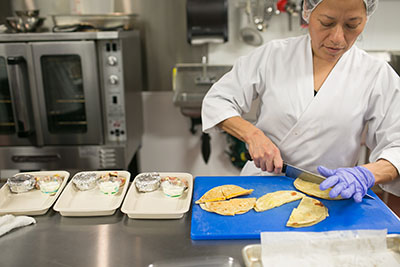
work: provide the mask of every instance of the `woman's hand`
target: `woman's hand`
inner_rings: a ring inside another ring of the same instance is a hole
[[[264,171],[279,173],[281,173],[282,169],[283,163],[280,152],[277,146],[267,137],[266,137],[262,131],[258,130],[253,133],[248,139],[249,152],[254,162],[255,166],[259,168]]]
[[[281,173],[283,165],[283,161],[279,150],[277,146],[259,129],[249,122],[240,117],[232,117],[225,120],[219,124],[219,127],[228,133],[245,142],[248,146],[250,155],[254,162],[256,167],[260,168],[263,171],[273,172],[277,173]]]

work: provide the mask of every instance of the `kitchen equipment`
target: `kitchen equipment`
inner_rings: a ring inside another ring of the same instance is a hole
[[[108,32],[45,33],[7,34],[0,34],[0,168],[25,170],[30,169],[126,169],[140,145],[143,130],[141,93],[142,87],[140,39],[138,31]]]
[[[224,216],[202,210],[199,205],[193,203],[205,193],[214,187],[226,184],[232,184],[240,186],[247,189],[255,189],[250,195],[243,197],[254,197],[258,198],[267,193],[274,192],[280,190],[296,190],[293,184],[293,179],[282,176],[271,176],[267,177],[253,176],[218,176],[210,177],[203,176],[195,178],[193,198],[191,229],[191,237],[193,240],[216,239],[260,239],[260,232],[275,231],[291,231],[314,232],[337,230],[370,229],[388,229],[388,233],[400,233],[400,219],[369,189],[369,194],[376,198],[375,200],[367,198],[361,203],[356,203],[352,200],[329,200],[319,199],[328,209],[329,217],[317,224],[312,226],[301,228],[293,228],[285,226],[293,209],[297,207],[301,200],[285,204],[279,207],[259,213],[253,210],[241,215],[229,216]]]
[[[51,16],[54,23],[53,31],[57,32],[66,31],[76,31],[75,28],[87,28],[91,30],[115,30],[120,29],[125,30],[129,30],[133,29],[135,24],[137,21],[137,14],[113,13],[110,14],[96,14],[74,15],[70,14],[62,15],[53,15]]]
[[[231,257],[225,256],[210,256],[203,256],[191,257],[184,256],[177,258],[157,261],[149,265],[148,267],[241,267],[239,261]]]
[[[239,36],[240,34],[240,39],[247,44],[254,46],[259,46],[263,43],[263,39],[260,33],[253,27],[253,23],[254,19],[253,18],[253,14],[251,4],[251,0],[246,0],[246,4],[245,11],[248,22],[247,21],[247,26],[243,27],[240,31]]]
[[[232,66],[228,65],[211,65],[207,63],[206,57],[202,57],[202,63],[184,63],[176,65],[173,70],[173,92],[174,90],[173,101],[174,105],[180,107],[182,114],[191,118],[192,125],[190,130],[194,135],[196,132],[195,126],[201,123],[201,109],[203,98],[214,83],[221,78],[224,74],[230,70]],[[210,136],[204,132],[201,137],[202,145],[202,155],[205,162],[207,163],[211,153],[210,142]]]
[[[195,115],[194,111],[195,109],[199,117],[201,113],[201,107],[203,99],[210,87],[233,67],[230,65],[214,65],[208,64],[206,59],[203,56],[202,63],[183,63],[175,65],[173,72],[173,89],[174,93],[173,98],[173,102],[176,106],[181,107],[182,114],[190,116]]]
[[[115,213],[115,212],[121,205],[129,186],[130,173],[126,171],[116,171],[106,170],[104,171],[99,171],[93,172],[99,177],[106,175],[111,172],[115,172],[126,181],[119,189],[118,193],[111,195],[103,194],[97,186],[93,190],[82,191],[74,187],[73,181],[70,181],[53,207],[54,210],[59,212],[63,216],[78,217],[101,216],[109,216]],[[84,173],[85,172],[81,172],[76,175]]]
[[[26,10],[15,10],[15,14],[20,17],[38,17],[40,12],[40,10],[38,9],[30,9]]]
[[[193,176],[188,173],[159,172],[161,178],[170,177],[175,177],[186,180],[188,184],[188,187],[179,198],[173,198],[165,196],[161,188],[155,191],[142,193],[138,191],[133,182],[130,187],[121,209],[122,212],[127,214],[129,218],[138,219],[178,219],[183,217],[189,210],[192,197],[193,187]]]
[[[42,192],[38,189],[34,189],[28,192],[21,194],[17,194],[11,193],[6,183],[0,190],[0,215],[10,214],[17,215],[41,215],[45,214],[48,210],[54,203],[67,183],[69,176],[69,172],[63,171],[41,171],[39,172],[26,172],[20,174],[28,174],[39,177],[58,175],[62,178],[62,182],[60,186],[55,194],[47,194]]]
[[[255,8],[256,9],[252,10],[253,18],[252,20],[256,26],[257,30],[260,31],[265,31],[268,27],[268,22],[272,17],[275,12],[275,4],[273,0],[256,0]],[[248,0],[249,3],[252,0]]]
[[[38,30],[42,26],[44,21],[47,18],[41,17],[21,17],[17,16],[19,17],[7,17],[5,21],[6,22],[5,24],[9,31],[18,33],[23,32],[21,33],[30,32],[34,32]]]
[[[291,165],[286,163],[283,164],[282,172],[287,176],[294,179],[300,178],[306,181],[314,183],[319,184],[325,180],[326,180],[326,178],[320,175],[315,174],[313,173]],[[365,197],[370,197],[368,198],[374,199],[375,198],[368,194],[366,194]]]
[[[188,43],[193,45],[209,43],[223,43],[228,41],[228,0],[187,0],[186,4],[187,22],[187,37]]]

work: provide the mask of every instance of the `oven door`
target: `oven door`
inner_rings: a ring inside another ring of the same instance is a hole
[[[32,78],[33,73],[28,73],[32,65],[31,55],[29,46],[24,43],[1,43],[0,46],[0,146],[15,146],[38,145],[34,122],[34,112],[33,107],[37,102],[33,103],[35,100],[33,91],[35,84]],[[36,123],[39,125],[39,121]]]
[[[37,87],[38,91],[40,115],[42,119],[42,130],[45,145],[78,145],[83,144],[88,145],[103,144],[102,115],[100,101],[100,90],[98,65],[95,45],[94,41],[67,41],[63,42],[39,42],[31,43],[35,67]]]

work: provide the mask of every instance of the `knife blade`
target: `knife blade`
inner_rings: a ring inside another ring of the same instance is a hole
[[[285,162],[283,164],[282,173],[285,173],[286,176],[295,179],[300,178],[306,181],[319,184],[325,180],[326,180],[326,177],[316,174],[313,173],[300,168],[289,164]],[[249,153],[247,151],[245,155],[245,156],[247,160],[252,161],[252,159]],[[372,196],[368,194],[367,194],[363,197],[367,197],[375,200],[376,199]]]
[[[326,178],[320,175],[318,175],[300,168],[298,167],[293,166],[284,162],[283,165],[282,172],[286,174],[286,176],[294,179],[299,178],[306,181],[319,184],[323,182]]]
[[[326,180],[326,177],[307,171],[295,166],[293,166],[284,162],[283,165],[282,172],[288,177],[295,179],[299,178],[306,181],[319,184],[325,180]],[[368,194],[364,196],[372,199],[376,199],[375,198]]]

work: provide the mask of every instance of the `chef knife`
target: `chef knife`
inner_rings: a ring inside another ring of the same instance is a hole
[[[286,176],[294,179],[299,178],[306,181],[314,183],[319,184],[325,180],[326,180],[326,177],[319,175],[313,173],[291,165],[284,162],[283,165],[282,171]],[[375,198],[368,194],[365,195],[365,196],[372,199],[376,199]]]
[[[285,161],[283,164],[282,173],[285,173],[286,176],[295,179],[299,178],[306,181],[314,183],[319,184],[325,180],[326,180],[326,177],[319,175],[313,173],[302,169],[298,167],[288,164]],[[248,160],[252,160],[250,154],[246,152],[246,157]],[[365,195],[365,196],[372,199],[376,199],[375,198],[368,194]]]

